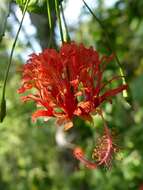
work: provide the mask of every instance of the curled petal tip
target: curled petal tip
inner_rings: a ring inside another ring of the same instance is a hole
[[[25,92],[27,90],[23,87],[22,87],[18,89],[17,92],[17,93],[21,94]]]
[[[76,159],[80,161],[82,162],[80,163],[83,163],[87,168],[92,169],[96,169],[97,168],[97,164],[88,160],[84,157],[84,153],[82,149],[80,147],[76,147],[73,151],[73,154]]]
[[[66,131],[72,128],[73,127],[73,123],[71,122],[69,122],[65,124],[64,127],[65,132]]]

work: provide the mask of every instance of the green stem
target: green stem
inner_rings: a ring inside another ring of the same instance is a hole
[[[50,32],[49,37],[48,48],[50,48],[52,40],[53,29],[52,18],[51,11],[50,4],[49,0],[47,0],[47,10],[48,20]]]
[[[62,43],[64,42],[63,32],[61,19],[60,14],[59,4],[59,0],[55,0],[55,5],[56,13],[58,21],[60,32]]]
[[[86,0],[82,0],[85,5],[89,11],[99,24],[103,30],[108,46],[109,50],[112,52],[114,52],[115,58],[116,61],[119,67],[119,71],[122,77],[122,80],[123,84],[127,84],[126,79],[126,75],[125,77],[124,72],[122,66],[118,57],[116,53],[113,49],[110,43],[110,38],[108,32],[103,23],[93,12],[86,2],[84,1]],[[123,96],[128,99],[126,100],[129,101],[129,95],[127,90],[126,89],[123,93]]]
[[[50,31],[52,28],[52,23],[51,12],[49,0],[47,0],[47,9],[48,19]]]
[[[66,42],[70,42],[71,41],[70,36],[69,34],[67,25],[65,17],[63,7],[61,2],[61,11],[62,15],[65,28],[66,34]]]
[[[28,4],[30,0],[27,0],[25,5],[24,7],[23,14],[18,30],[14,41],[12,47],[10,55],[9,61],[6,72],[4,81],[2,93],[1,104],[0,120],[2,122],[6,114],[6,102],[5,98],[6,86],[8,78],[8,76],[11,64],[12,64],[12,59],[14,51],[18,37],[21,29],[24,18],[28,5]],[[4,109],[4,114],[3,112]]]

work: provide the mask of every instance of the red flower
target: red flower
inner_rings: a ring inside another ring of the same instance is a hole
[[[73,119],[76,115],[85,119],[91,120],[91,115],[95,113],[99,113],[98,108],[104,101],[109,100],[111,101],[112,96],[114,96],[122,91],[127,88],[127,85],[121,85],[113,89],[106,89],[108,84],[113,82],[113,80],[116,80],[120,77],[114,77],[105,83],[104,84],[103,77],[103,73],[105,69],[105,64],[111,61],[112,57],[107,57],[105,56],[100,59],[97,51],[92,48],[87,48],[82,44],[78,45],[74,42],[70,43],[64,43],[59,51],[52,49],[46,49],[41,53],[37,55],[36,54],[32,54],[27,62],[23,67],[22,85],[18,92],[23,93],[32,89],[30,94],[22,97],[22,101],[27,101],[32,100],[38,104],[42,108],[36,111],[32,116],[33,121],[39,117],[56,117],[59,124],[64,124],[66,130],[73,126]],[[108,161],[113,150],[112,142],[108,135],[107,139],[102,138],[103,142],[102,141],[103,147],[108,148],[108,156],[104,151],[100,146],[100,151],[95,151],[94,149],[93,157],[99,157],[98,162],[99,165]],[[73,152],[75,156],[89,167],[92,168],[96,167],[93,163],[87,164],[87,160],[83,158],[83,155],[75,154],[78,152],[77,150]],[[105,129],[107,136],[107,128],[106,131]]]
[[[72,126],[72,120],[74,116],[79,116],[87,119],[91,118],[90,114],[95,111],[98,106],[103,102],[112,96],[117,94],[127,88],[127,85],[122,85],[114,89],[107,90],[106,92],[102,93],[103,88],[105,88],[105,85],[102,80],[103,71],[101,67],[103,62],[103,57],[100,61],[99,57],[98,52],[91,48],[86,48],[83,44],[77,45],[75,42],[63,44],[59,52],[53,49],[46,49],[38,55],[32,54],[30,58],[27,62],[23,67],[22,87],[18,91],[19,93],[23,93],[28,90],[32,89],[36,89],[35,93],[30,93],[29,95],[22,97],[23,101],[33,100],[39,105],[40,105],[42,109],[37,111],[33,114],[32,119],[34,120],[38,117],[54,117],[58,118],[58,123],[62,124],[64,123],[68,123],[67,128]],[[110,61],[108,59],[104,57],[104,61]]]

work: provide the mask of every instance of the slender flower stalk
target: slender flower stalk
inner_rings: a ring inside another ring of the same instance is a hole
[[[61,3],[61,7],[60,5],[61,9],[61,12],[64,24],[66,33],[66,42],[70,42],[71,41],[68,29],[65,16],[64,13],[62,2]]]
[[[50,0],[47,0],[47,13],[49,28],[49,33],[50,31],[49,37],[49,41],[47,46],[48,46],[49,49],[52,45],[53,47],[52,37],[54,32],[54,28],[52,20],[52,10],[50,4]]]
[[[52,15],[51,17],[51,11],[50,4],[49,0],[47,0],[47,12],[49,25],[50,31],[52,30],[52,17],[51,19]]]
[[[84,4],[91,14],[99,24],[103,30],[107,44],[110,51],[110,52],[114,52],[116,63],[117,63],[119,67],[119,71],[122,78],[122,83],[125,85],[127,85],[127,78],[124,74],[123,67],[122,69],[122,64],[121,64],[116,52],[114,51],[112,47],[110,38],[108,32],[107,28],[104,25],[103,21],[102,21],[96,16],[88,5],[85,0],[82,0]],[[129,90],[124,90],[123,92],[123,96],[130,105],[131,105],[131,95],[130,88],[127,89]]]
[[[55,8],[58,21],[61,38],[63,44],[64,41],[63,30],[62,25],[60,13],[59,0],[55,0]]]
[[[8,76],[11,64],[12,64],[12,60],[14,51],[18,37],[22,26],[25,15],[28,5],[30,1],[31,0],[26,0],[25,5],[23,11],[23,13],[21,21],[17,32],[16,35],[15,39],[13,43],[11,51],[8,65],[6,71],[4,82],[2,92],[1,102],[0,111],[0,122],[4,122],[3,121],[6,115],[6,97],[5,99],[6,86],[8,78]]]

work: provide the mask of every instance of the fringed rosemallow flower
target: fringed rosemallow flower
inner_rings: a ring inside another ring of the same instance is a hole
[[[48,118],[53,117],[57,118],[57,123],[60,125],[64,125],[65,131],[74,126],[73,125],[73,121],[74,117],[80,117],[86,120],[92,120],[92,114],[96,113],[100,114],[99,107],[103,102],[107,101],[111,101],[112,96],[114,96],[127,88],[127,85],[121,85],[113,89],[107,88],[110,83],[119,78],[118,76],[110,79],[105,83],[103,80],[103,73],[105,69],[106,64],[110,62],[113,57],[107,57],[105,56],[100,59],[97,51],[92,48],[87,48],[82,44],[77,45],[74,41],[70,43],[64,43],[59,51],[57,51],[54,49],[45,49],[42,53],[38,54],[32,54],[27,62],[23,67],[22,81],[22,85],[17,92],[22,93],[29,92],[28,95],[21,97],[24,102],[32,100],[37,104],[39,109],[32,115],[32,120],[35,121],[39,117],[46,117]],[[93,154],[93,158],[98,158],[98,165],[100,165],[109,162],[111,155],[114,151],[114,145],[113,145],[109,129],[105,126],[105,133],[102,138],[103,142],[94,150]],[[83,156],[84,155],[80,148],[75,148],[74,153],[75,157],[80,160],[86,165],[91,168],[95,167],[93,163],[88,162]]]

